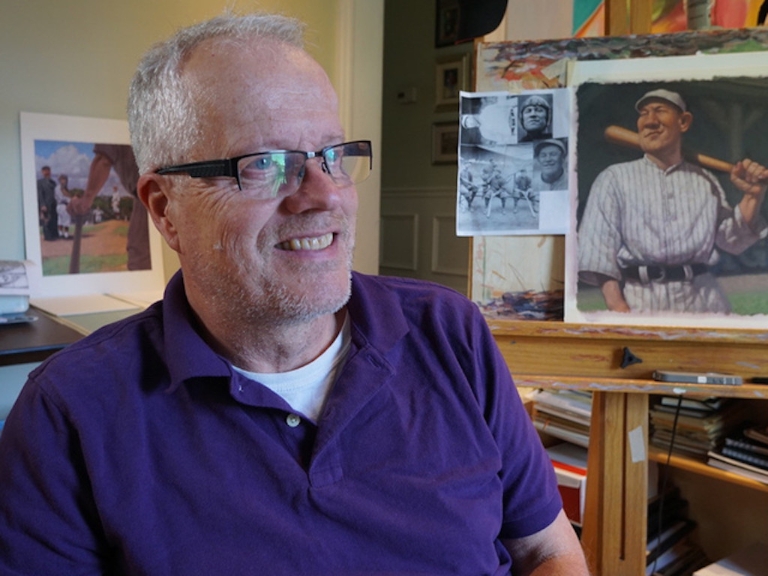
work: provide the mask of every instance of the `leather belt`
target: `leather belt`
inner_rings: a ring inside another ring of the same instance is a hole
[[[708,265],[700,263],[675,266],[664,266],[656,265],[627,267],[622,269],[622,275],[624,280],[632,280],[644,283],[653,282],[687,281],[691,281],[695,276],[703,274],[709,271]]]

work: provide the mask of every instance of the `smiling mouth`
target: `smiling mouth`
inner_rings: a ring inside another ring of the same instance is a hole
[[[659,130],[648,130],[642,134],[646,137],[655,137],[661,135],[661,131]]]
[[[331,245],[333,238],[333,233],[328,233],[321,236],[315,237],[298,238],[285,241],[278,244],[277,247],[282,250],[291,251],[312,251],[324,249]]]

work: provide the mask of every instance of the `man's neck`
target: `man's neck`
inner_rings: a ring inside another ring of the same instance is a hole
[[[304,366],[322,354],[334,340],[343,324],[347,309],[343,309],[335,314],[326,314],[304,321],[269,321],[262,319],[257,322],[227,314],[208,315],[204,318],[196,314],[205,340],[215,351],[229,360],[234,365],[250,372],[269,373],[284,372]]]
[[[655,153],[645,152],[646,157],[663,170],[665,170],[680,163],[683,159],[682,154],[680,149],[668,152],[664,152],[660,151]]]

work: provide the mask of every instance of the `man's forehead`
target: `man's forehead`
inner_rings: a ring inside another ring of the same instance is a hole
[[[641,113],[646,110],[664,108],[678,113],[682,113],[682,111],[679,107],[672,103],[664,99],[660,98],[649,98],[640,106],[638,111]]]

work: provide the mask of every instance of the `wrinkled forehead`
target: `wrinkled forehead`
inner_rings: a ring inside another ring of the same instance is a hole
[[[300,121],[295,112],[299,110],[311,115],[319,123],[328,122],[330,118],[338,119],[337,97],[325,72],[315,60],[302,49],[276,40],[244,40],[212,39],[201,44],[188,58],[183,72],[196,112],[200,117],[200,128],[206,132],[220,132],[225,129],[246,128],[245,124],[252,124],[249,128],[265,133],[277,128],[284,129],[294,115]],[[273,126],[276,120],[280,126]]]

